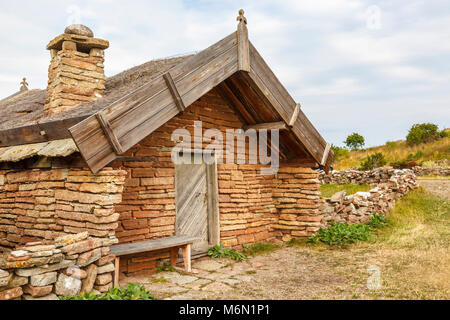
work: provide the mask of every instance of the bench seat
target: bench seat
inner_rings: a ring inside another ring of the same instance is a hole
[[[179,249],[181,248],[186,272],[191,272],[191,247],[193,242],[199,240],[200,238],[191,236],[179,235],[180,236],[175,236],[137,242],[114,245],[110,247],[110,252],[116,256],[115,261],[115,267],[114,286],[118,285],[119,279],[119,271],[120,257],[133,254],[147,252],[165,249],[171,249],[171,265],[175,267],[178,256]]]

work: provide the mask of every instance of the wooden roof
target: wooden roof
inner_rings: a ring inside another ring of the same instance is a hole
[[[292,98],[248,39],[246,20],[241,19],[237,31],[195,55],[183,57],[153,61],[126,71],[107,80],[105,97],[94,102],[81,104],[75,108],[50,117],[43,111],[42,106],[46,90],[31,90],[0,101],[0,147],[39,143],[69,138],[73,138],[81,154],[93,172],[97,172],[193,103],[213,88],[235,109],[245,123],[251,125],[270,122],[284,122],[290,130],[283,130],[280,134],[287,143],[282,143],[294,157],[299,154],[295,149],[301,149],[300,154],[306,154],[327,169],[332,162],[333,154],[329,146],[306,117],[299,106]]]
[[[327,168],[331,162],[333,155],[328,145],[304,114],[268,66],[248,39],[246,21],[241,20],[237,31],[197,54],[186,59],[166,72],[69,129],[83,157],[93,172],[97,172],[128,150],[212,89],[218,86],[227,92],[229,88],[229,79],[237,79],[232,84],[241,87],[240,93],[244,96],[237,101],[244,100],[254,93],[262,101],[266,102],[262,109],[268,106],[275,112],[275,116],[289,125],[292,132],[313,159]]]

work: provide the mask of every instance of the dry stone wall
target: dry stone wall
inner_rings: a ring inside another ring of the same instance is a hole
[[[351,170],[334,170],[327,174],[321,170],[319,173],[319,180],[321,184],[363,184],[376,185],[380,183],[388,182],[390,179],[398,170],[390,167],[382,167],[367,171]]]
[[[115,233],[119,216],[114,206],[122,201],[122,193],[127,171],[107,168],[94,175],[87,169],[71,169],[0,171],[0,299],[56,299],[57,295],[77,294],[81,291],[89,292],[94,289],[104,293],[112,286],[112,276],[114,255],[110,254],[109,247],[118,242]]]
[[[323,217],[319,209],[321,202],[318,175],[317,171],[307,168],[289,167],[279,168],[275,181],[276,186],[274,190],[273,197],[276,205],[278,222],[274,224],[274,229],[279,230],[282,241],[288,241],[294,237],[306,237],[311,235],[321,228]]]
[[[416,166],[412,168],[412,169],[416,175],[417,176],[450,176],[450,167],[424,167]]]
[[[22,299],[27,300],[57,300],[58,296],[77,295],[81,292],[107,292],[113,285],[113,276],[114,266],[112,262],[115,257],[109,250],[110,246],[117,242],[117,238],[102,238],[90,237],[88,231],[82,233],[61,236],[52,241],[44,241],[32,242],[3,253],[0,257],[0,300]]]
[[[338,192],[329,198],[324,198],[320,210],[324,216],[323,226],[325,226],[330,222],[337,222],[350,224],[367,222],[374,213],[385,215],[389,214],[389,209],[392,208],[396,200],[401,198],[410,190],[418,187],[415,174],[412,170],[408,169],[401,170],[386,168],[380,168],[372,171],[356,172],[352,170],[346,171],[335,171],[328,176],[321,174],[321,181],[334,181],[331,183],[365,183],[370,184],[374,187],[368,192],[358,192],[355,194],[346,196],[345,191]]]
[[[0,248],[13,248],[29,242],[44,240],[51,240],[63,235],[88,231],[90,236],[104,238],[114,237],[119,215],[115,210],[115,205],[122,201],[122,194],[126,171],[106,168],[100,172],[94,175],[87,169],[71,169],[0,171]]]

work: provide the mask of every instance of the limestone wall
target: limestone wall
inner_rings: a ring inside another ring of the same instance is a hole
[[[330,222],[339,222],[352,224],[361,222],[363,223],[368,221],[375,211],[378,214],[387,215],[390,208],[392,208],[396,200],[401,198],[410,190],[418,187],[415,174],[412,170],[408,169],[398,170],[382,168],[373,172],[367,171],[360,174],[356,174],[352,171],[348,172],[340,172],[334,171],[331,179],[321,178],[327,181],[347,181],[344,183],[355,183],[355,181],[360,181],[371,184],[374,187],[368,192],[358,192],[352,195],[346,196],[345,191],[338,192],[329,198],[324,198],[320,210],[324,216],[323,226],[325,226]],[[342,180],[344,176],[346,179]]]
[[[279,230],[282,241],[288,241],[293,237],[306,237],[311,235],[315,232],[320,229],[323,217],[319,209],[321,201],[318,176],[318,172],[309,168],[287,167],[281,167],[274,181],[275,186],[273,196],[277,211],[278,222],[274,225],[274,229]]]
[[[383,167],[367,171],[351,170],[334,170],[327,174],[323,171],[319,171],[319,179],[321,184],[365,184],[374,185],[385,182],[388,182],[391,177],[393,176],[397,169],[394,169],[390,167]]]
[[[55,299],[56,295],[78,294],[83,280],[84,292],[90,292],[94,286],[99,292],[107,291],[111,284],[114,255],[109,253],[109,247],[118,241],[114,234],[119,216],[114,206],[122,201],[123,186],[127,171],[106,168],[94,176],[88,169],[71,169],[0,171],[0,299],[13,299],[22,297],[26,299]],[[66,283],[72,284],[67,288]],[[73,272],[78,272],[74,277]]]
[[[450,176],[450,168],[449,166],[443,167],[430,167],[432,168],[416,166],[412,168],[412,169],[416,175],[417,176]]]
[[[22,299],[29,300],[57,300],[59,296],[76,295],[82,292],[93,292],[91,291],[105,292],[113,286],[114,255],[109,253],[109,247],[118,239],[89,237],[87,232],[76,234],[57,237],[54,241],[43,241],[28,243],[12,251],[4,252],[0,257],[0,300]]]
[[[51,240],[63,235],[88,231],[90,236],[105,238],[114,237],[119,215],[115,210],[114,206],[122,201],[122,194],[126,171],[107,168],[94,176],[88,169],[71,169],[0,171],[0,248],[13,248],[29,242],[44,240]]]

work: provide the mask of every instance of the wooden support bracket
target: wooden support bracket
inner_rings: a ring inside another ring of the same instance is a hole
[[[293,113],[289,122],[289,126],[292,127],[295,123],[298,117],[300,110],[300,106],[301,108],[300,104],[297,104],[295,108]]]
[[[329,152],[331,148],[331,144],[329,143],[327,143],[327,144],[324,151],[320,165],[323,166],[324,166],[327,160],[329,153]]]
[[[102,112],[100,112],[95,115],[105,135],[114,151],[117,155],[122,155],[125,151],[121,145],[118,139],[114,133],[109,122]]]
[[[184,112],[185,108],[184,102],[183,101],[170,74],[169,72],[168,72],[163,75],[163,77],[175,102],[176,105],[180,112],[180,113]]]

